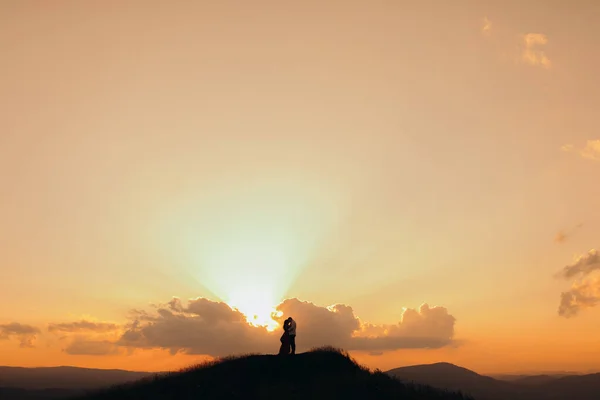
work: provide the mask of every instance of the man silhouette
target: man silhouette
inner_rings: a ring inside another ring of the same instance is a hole
[[[291,355],[295,354],[296,348],[295,338],[296,336],[296,323],[291,317],[288,318],[289,323],[288,334],[289,334],[289,338],[291,349]]]

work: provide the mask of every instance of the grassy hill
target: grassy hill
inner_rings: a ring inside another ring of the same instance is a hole
[[[201,365],[176,373],[164,374],[79,397],[80,400],[181,399],[269,399],[273,398],[298,399],[349,399],[462,400],[468,398],[460,394],[444,391],[421,385],[406,384],[380,371],[373,372],[357,364],[344,352],[334,349],[320,349],[306,353],[285,357],[266,355],[252,355],[241,357],[234,357],[211,363]]]

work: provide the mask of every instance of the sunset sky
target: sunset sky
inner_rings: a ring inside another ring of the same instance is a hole
[[[291,314],[297,322],[299,351],[326,344],[344,347],[362,364],[383,369],[445,360],[479,372],[600,371],[600,241],[600,132],[597,124],[600,107],[600,1],[560,1],[349,1],[50,1],[0,0],[0,365],[29,366],[68,365],[155,371],[182,367],[199,360],[235,353],[278,352],[281,320]]]

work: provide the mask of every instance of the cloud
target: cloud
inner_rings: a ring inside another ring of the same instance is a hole
[[[600,160],[600,140],[589,140],[586,142],[586,146],[582,149],[580,153],[582,157],[594,160]]]
[[[84,338],[78,338],[69,344],[64,350],[67,353],[71,355],[110,355],[119,353],[119,348],[115,343],[108,340],[88,340]]]
[[[596,249],[591,249],[588,253],[580,256],[575,259],[573,263],[568,265],[563,268],[559,274],[561,276],[564,278],[571,278],[577,275],[585,276],[588,275],[594,271],[600,270],[600,255]]]
[[[600,279],[590,279],[583,282],[578,282],[574,283],[569,291],[561,293],[561,299],[558,311],[558,315],[568,318],[576,316],[580,310],[586,309],[596,306],[600,301]]]
[[[483,27],[482,25],[481,31],[483,35],[488,36],[491,34],[492,24],[490,20],[486,17],[483,18]]]
[[[554,239],[555,242],[560,244],[566,242],[575,232],[577,230],[583,226],[582,222],[571,229],[567,230],[560,230],[556,235]]]
[[[551,67],[551,61],[546,55],[544,51],[538,48],[547,44],[548,40],[546,35],[538,33],[528,33],[523,36],[523,47],[521,55],[521,58],[524,62],[533,66],[539,66],[548,69]]]
[[[556,234],[555,239],[554,241],[557,243],[563,243],[566,241],[567,237],[566,233],[562,230]]]
[[[83,320],[80,321],[67,323],[50,323],[48,326],[48,332],[63,332],[67,333],[84,332],[91,332],[104,333],[114,331],[119,329],[119,326],[117,324],[104,322],[94,322]]]
[[[17,338],[20,342],[20,346],[24,348],[31,348],[35,346],[33,344],[40,331],[38,328],[33,326],[16,323],[11,323],[7,324],[0,325],[0,338],[5,340],[13,337]]]
[[[592,160],[596,161],[600,161],[600,138],[595,140],[587,140],[585,146],[580,149],[576,149],[574,145],[570,144],[563,145],[560,150],[567,152],[571,152],[576,151],[581,157]]]
[[[562,268],[558,275],[559,277],[567,279],[577,277],[584,280],[575,281],[569,290],[561,293],[558,311],[558,315],[568,318],[576,316],[582,310],[596,306],[600,301],[600,278],[596,277],[590,279],[590,275],[600,270],[600,253],[595,249],[591,249],[587,253],[575,258],[574,262]]]
[[[491,34],[492,24],[490,20],[486,17],[483,18],[483,25],[481,29],[482,34],[486,35],[484,36],[488,36]]]
[[[226,303],[214,302],[204,298],[189,300],[187,306],[183,306],[179,299],[170,302],[163,306],[159,306],[154,314],[142,313],[143,319],[136,319],[129,325],[124,333],[116,343],[122,346],[144,348],[160,348],[169,349],[173,354],[181,351],[191,354],[204,354],[217,356],[254,351],[263,352],[277,344],[277,335],[268,332],[265,328],[252,326],[247,323],[244,315],[240,312],[231,308]]]
[[[189,300],[185,306],[178,298],[160,306],[152,313],[134,312],[132,316],[139,315],[144,318],[135,318],[115,344],[132,348],[161,348],[170,350],[173,354],[180,352],[218,356],[251,352],[277,352],[281,331],[269,332],[266,328],[249,325],[243,314],[224,303],[200,298]],[[298,346],[300,351],[318,346],[332,345],[352,350],[360,350],[378,352],[403,348],[436,348],[452,343],[455,319],[442,307],[431,307],[424,303],[418,310],[404,308],[400,313],[400,321],[390,325],[375,325],[362,323],[349,306],[341,304],[324,307],[296,299],[287,299],[276,307],[278,313],[272,316],[280,323],[288,316],[292,316],[298,323]]]
[[[567,152],[573,151],[574,147],[572,144],[564,144],[566,145],[561,146],[561,150]]]

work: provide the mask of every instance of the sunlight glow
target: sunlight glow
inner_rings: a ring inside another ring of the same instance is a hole
[[[273,318],[274,309],[285,297],[301,271],[314,256],[322,242],[341,215],[340,201],[328,188],[321,185],[301,184],[287,175],[273,180],[259,183],[239,185],[226,190],[227,185],[223,182],[223,190],[187,206],[180,205],[175,213],[179,218],[173,219],[161,230],[163,239],[161,246],[173,246],[177,249],[180,264],[186,265],[186,269],[211,298],[224,302],[243,313],[251,325],[267,327],[270,331],[280,326]]]
[[[237,309],[245,315],[248,322],[256,326],[264,326],[269,330],[275,330],[279,325],[272,319],[272,314],[288,288],[288,280],[286,275],[290,273],[289,262],[281,246],[272,246],[253,241],[247,241],[216,255],[210,260],[214,268],[222,273],[227,273],[228,279],[221,281],[219,296],[232,307]]]

